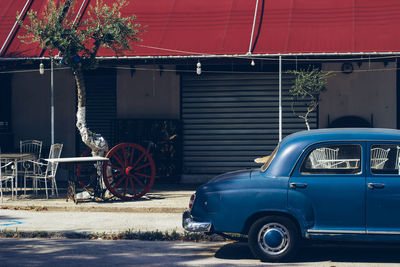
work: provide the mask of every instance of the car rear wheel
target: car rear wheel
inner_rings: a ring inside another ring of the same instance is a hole
[[[254,255],[256,257],[263,261],[277,261],[289,259],[293,255],[299,239],[299,233],[297,228],[293,221],[287,218],[278,216],[266,216],[256,221],[251,227],[249,232],[248,239],[250,249]]]

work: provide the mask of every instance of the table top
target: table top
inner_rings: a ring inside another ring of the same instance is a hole
[[[95,156],[97,157],[74,157],[56,158],[51,158],[45,159],[46,161],[51,162],[60,162],[58,163],[65,162],[80,162],[97,161],[107,161],[110,159],[105,157]]]
[[[33,154],[25,153],[1,153],[0,156],[1,159],[21,159],[34,157],[34,155]]]

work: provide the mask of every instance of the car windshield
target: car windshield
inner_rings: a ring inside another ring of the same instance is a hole
[[[275,156],[277,153],[279,149],[279,144],[280,146],[279,142],[278,144],[275,148],[273,152],[268,156],[266,156],[266,160],[262,167],[261,166],[261,171],[264,172],[266,171],[275,157]]]

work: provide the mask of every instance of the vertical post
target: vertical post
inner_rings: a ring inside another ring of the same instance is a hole
[[[258,7],[259,0],[257,0],[256,3],[254,15],[253,19],[253,23],[251,35],[250,41],[248,54],[251,55],[251,48],[253,41],[254,32],[256,20]]]
[[[279,142],[282,141],[282,56],[279,56]]]
[[[51,144],[54,144],[54,74],[53,63],[53,59],[52,57],[50,62],[51,66]]]

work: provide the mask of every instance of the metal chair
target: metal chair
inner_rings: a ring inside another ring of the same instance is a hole
[[[0,157],[0,190],[1,200],[3,203],[3,183],[7,189],[7,183],[10,182],[11,187],[12,199],[14,196],[14,185],[15,171],[14,162],[10,162],[3,164],[3,163]]]
[[[32,154],[37,158],[35,159],[39,159],[41,155],[42,145],[42,141],[36,140],[23,140],[25,141],[20,141],[20,153],[27,153]]]
[[[386,150],[382,148],[374,148],[372,149],[371,150],[371,159],[370,166],[371,164],[371,169],[383,169],[384,166],[386,161],[388,160],[388,157],[387,157],[390,150],[390,148],[386,149]]]
[[[20,153],[26,153],[34,155],[34,159],[27,161],[22,162],[22,166],[24,169],[24,176],[27,175],[31,174],[31,175],[35,173],[34,169],[36,165],[33,164],[29,161],[36,161],[36,162],[40,160],[42,147],[42,141],[36,140],[22,140],[24,141],[20,141]],[[26,194],[26,181],[24,178],[24,194]]]
[[[52,193],[54,188],[58,197],[58,191],[56,182],[55,178],[58,166],[58,162],[42,162],[30,161],[34,166],[35,174],[28,174],[24,176],[25,184],[27,179],[32,179],[34,188],[37,195],[38,181],[43,180],[45,185],[46,195],[47,200],[48,198],[48,191],[47,180],[50,180],[52,183]],[[52,144],[50,150],[49,159],[55,159],[60,158],[61,152],[62,152],[63,144]]]

